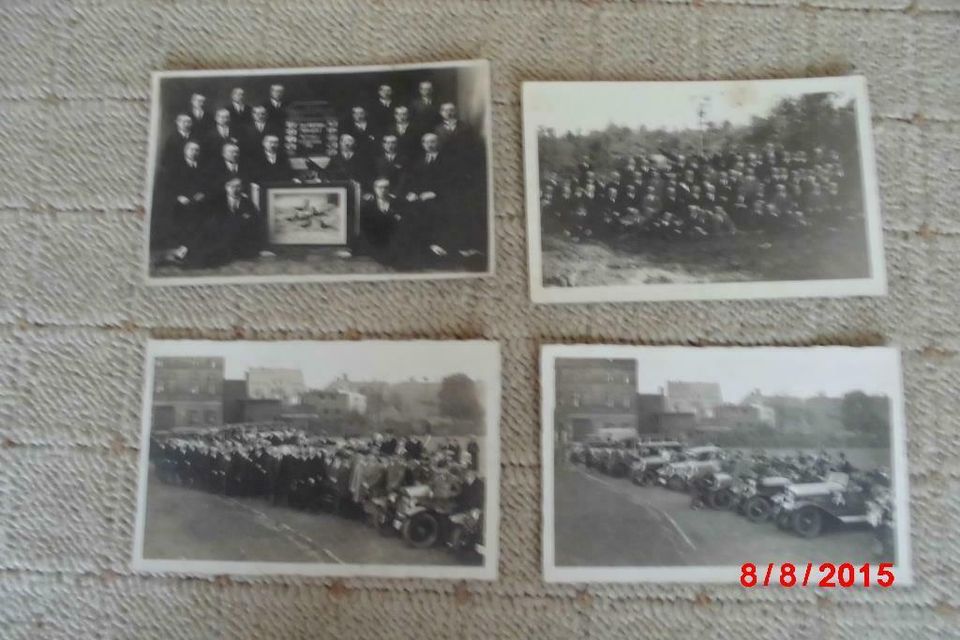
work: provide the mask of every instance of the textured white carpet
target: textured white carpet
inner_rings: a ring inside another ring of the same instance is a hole
[[[605,638],[843,638],[960,637],[960,410],[960,329],[960,212],[956,192],[960,170],[960,5],[953,0],[748,0],[676,2],[381,0],[179,2],[2,0],[0,9],[0,383],[0,637],[5,638]],[[546,587],[540,582],[537,346],[553,340],[677,344],[900,344],[904,349],[917,587],[907,590],[829,591],[657,586]],[[147,336],[340,338],[485,337],[503,342],[504,386],[501,580],[490,584],[423,581],[284,579],[247,581],[135,576],[128,569],[134,511],[143,343]],[[872,97],[890,286],[889,298],[533,307],[528,301],[521,177],[519,88],[522,79],[707,79],[788,76],[849,70],[868,75]],[[459,282],[147,289],[142,283],[142,208],[147,141],[149,72],[155,69],[360,64],[487,57],[494,65],[497,278]]]

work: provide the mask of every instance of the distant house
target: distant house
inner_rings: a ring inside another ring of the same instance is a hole
[[[720,385],[716,383],[673,381],[668,381],[665,394],[666,398],[666,411],[674,413],[694,413],[698,419],[713,418],[717,407],[723,403]]]
[[[321,419],[328,418],[338,418],[350,415],[365,415],[367,411],[367,397],[361,393],[343,390],[313,390],[303,393],[301,397],[303,405],[310,406]]]
[[[247,373],[247,396],[251,399],[270,399],[279,400],[285,404],[299,404],[301,394],[306,390],[302,371],[298,369],[270,368],[250,368]]]

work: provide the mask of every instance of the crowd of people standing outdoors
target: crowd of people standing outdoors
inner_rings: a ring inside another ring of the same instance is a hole
[[[366,438],[333,438],[310,436],[298,429],[277,429],[270,425],[244,425],[190,435],[153,435],[150,446],[150,458],[160,482],[223,495],[264,498],[274,505],[311,510],[327,510],[346,516],[362,516],[364,501],[415,485],[429,486],[433,498],[452,500],[458,511],[484,508],[484,483],[480,473],[480,448],[476,439],[400,437],[379,434]]]
[[[576,242],[588,239],[612,240],[624,238],[655,237],[670,239],[693,239],[734,234],[744,231],[776,233],[812,226],[830,227],[841,223],[845,216],[862,216],[856,168],[835,149],[818,146],[811,150],[789,149],[782,144],[769,142],[761,147],[731,147],[708,153],[688,149],[681,154],[662,149],[652,153],[643,150],[635,156],[613,159],[606,156],[584,156],[575,167],[542,171],[541,208],[544,233],[564,236]],[[606,173],[596,169],[596,164],[615,167]]]

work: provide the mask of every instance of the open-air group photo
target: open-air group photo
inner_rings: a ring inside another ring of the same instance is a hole
[[[897,350],[882,348],[717,348],[570,346],[550,345],[542,353],[543,406],[543,561],[546,580],[558,582],[653,581],[657,582],[736,581],[742,563],[818,563],[840,560],[856,565],[890,563],[900,581],[910,580],[910,561],[905,440]]]
[[[224,574],[233,573],[477,578],[493,579],[497,565],[499,449],[499,353],[495,344],[484,342],[257,342],[153,341],[148,348],[140,485],[134,563],[145,570]]]
[[[859,78],[820,78],[801,80],[663,83],[597,82],[533,82],[524,84],[524,132],[531,295],[536,302],[559,302],[883,294],[885,288],[878,202],[865,86]]]
[[[155,284],[186,284],[451,277],[486,274],[492,270],[489,68],[484,61],[381,67],[350,67],[323,69],[159,72],[154,77],[149,176],[148,279]]]

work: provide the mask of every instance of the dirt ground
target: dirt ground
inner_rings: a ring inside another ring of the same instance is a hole
[[[833,226],[820,225],[777,232],[743,231],[731,236],[718,236],[701,239],[668,240],[648,237],[619,238],[609,242],[591,241],[574,242],[568,238],[552,235],[543,237],[543,285],[562,287],[710,282],[773,281],[861,278],[870,276],[864,218],[850,215]]]

